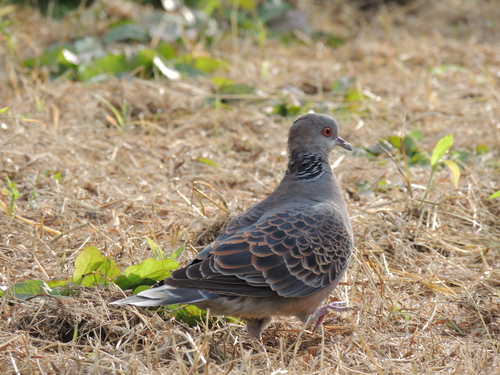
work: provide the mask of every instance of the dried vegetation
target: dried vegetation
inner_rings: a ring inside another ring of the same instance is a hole
[[[282,87],[299,87],[317,110],[341,107],[343,98],[326,93],[337,77],[356,77],[355,84],[367,96],[357,111],[338,114],[342,136],[357,147],[369,147],[381,139],[419,129],[425,134],[421,147],[430,152],[442,135],[455,134],[454,150],[470,151],[458,188],[453,186],[446,171],[440,171],[427,203],[419,205],[429,174],[429,167],[410,167],[413,201],[394,162],[387,159],[372,160],[347,154],[335,170],[344,188],[355,232],[356,251],[346,278],[334,295],[358,307],[351,313],[332,317],[320,332],[313,334],[292,319],[275,319],[260,346],[247,340],[242,326],[226,323],[191,328],[148,309],[113,307],[107,303],[123,294],[115,288],[81,289],[78,297],[35,299],[19,303],[0,299],[0,372],[7,374],[258,374],[500,374],[500,203],[487,197],[500,188],[500,47],[500,8],[495,1],[416,1],[363,14],[341,1],[304,1],[315,24],[347,39],[345,45],[332,49],[310,41],[286,46],[272,39],[260,47],[250,38],[237,44],[229,36],[216,41],[211,52],[231,62],[227,77],[251,84],[268,94],[268,99],[259,97],[218,108],[208,103],[214,92],[209,79],[201,78],[176,82],[117,79],[88,84],[46,80],[42,71],[26,74],[18,63],[56,39],[71,34],[72,23],[47,22],[40,16],[24,9],[13,13],[14,51],[1,57],[0,104],[17,117],[3,120],[0,132],[0,175],[8,175],[23,195],[16,203],[16,214],[33,222],[26,222],[0,213],[0,285],[10,285],[27,279],[72,276],[74,259],[82,248],[93,244],[124,267],[151,256],[144,238],[151,237],[168,252],[186,242],[183,263],[212,238],[224,221],[267,194],[278,184],[286,165],[285,138],[292,119],[263,113],[269,99],[283,97]],[[125,100],[129,105],[126,127],[120,127],[98,95],[120,108]],[[64,183],[58,183],[47,171],[64,171]],[[486,145],[490,151],[480,155],[473,152],[477,145]],[[198,161],[202,157],[217,162],[218,168]],[[389,189],[375,189],[381,179],[389,183]],[[357,188],[363,184],[373,187],[367,195]],[[40,230],[40,222],[55,232]]]

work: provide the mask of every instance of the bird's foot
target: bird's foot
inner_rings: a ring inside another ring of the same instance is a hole
[[[327,315],[331,312],[343,312],[348,311],[352,309],[351,307],[347,305],[347,302],[343,301],[335,301],[320,307],[316,310],[313,316],[316,323],[314,327],[313,332],[321,325]]]

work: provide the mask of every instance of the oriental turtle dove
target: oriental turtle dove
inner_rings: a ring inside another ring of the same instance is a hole
[[[205,248],[187,265],[172,272],[170,277],[164,280],[162,285],[112,303],[119,305],[154,306],[178,304],[191,304],[203,309],[209,309],[211,314],[236,316],[246,321],[248,334],[253,338],[260,339],[262,331],[274,315],[295,315],[305,323],[317,319],[316,328],[330,310],[343,311],[349,309],[344,303],[335,302],[319,307],[337,285],[346,271],[353,246],[353,234],[343,194],[328,161],[329,154],[336,145],[352,152],[351,145],[338,136],[338,125],[330,116],[318,114],[307,114],[298,118],[290,129],[288,138],[289,160],[286,174],[275,191],[266,198],[235,217],[213,242]]]

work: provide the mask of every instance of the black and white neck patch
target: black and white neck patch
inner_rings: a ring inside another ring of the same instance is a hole
[[[291,157],[287,172],[287,174],[293,174],[294,179],[303,180],[314,181],[320,178],[325,172],[323,161],[321,157],[317,154],[313,153],[301,153],[293,157]]]

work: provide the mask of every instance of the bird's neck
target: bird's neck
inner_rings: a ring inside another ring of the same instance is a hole
[[[328,161],[323,159],[325,158],[320,155],[312,152],[298,152],[290,155],[288,167],[286,174],[289,177],[295,180],[311,181],[315,181],[321,178],[329,168],[325,167],[328,165]]]

